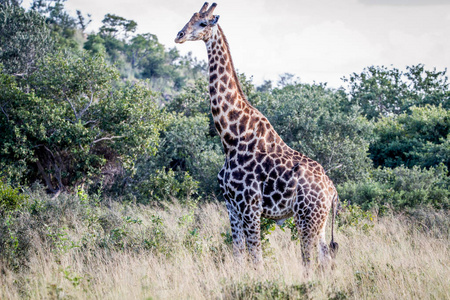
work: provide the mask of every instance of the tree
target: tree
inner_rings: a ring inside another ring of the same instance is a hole
[[[348,89],[350,97],[349,105],[359,105],[362,109],[363,114],[370,120],[386,116],[398,115],[404,112],[409,112],[409,108],[413,106],[421,107],[427,104],[438,105],[442,104],[444,108],[450,108],[450,93],[448,79],[446,75],[447,70],[441,71],[427,71],[422,63],[415,66],[407,67],[406,72],[393,68],[390,69],[384,66],[372,66],[364,69],[360,74],[354,73],[348,78],[343,78],[344,82],[348,82]]]
[[[122,17],[112,14],[106,14],[102,22],[103,26],[100,29],[100,34],[115,38],[122,37],[126,39],[130,33],[134,33],[137,28],[137,23],[132,20],[128,20]]]
[[[395,117],[385,117],[376,122],[374,132],[376,139],[370,146],[370,155],[375,166],[395,167],[403,165],[409,167],[417,166],[426,167],[436,166],[443,162],[448,168],[450,165],[450,150],[449,146],[450,130],[450,110],[445,109],[441,106],[433,106],[428,104],[423,107],[410,107],[411,113],[403,113]]]
[[[361,74],[353,73],[348,79],[344,77],[344,82],[349,82],[349,92],[352,105],[359,105],[362,109],[363,113],[369,120],[400,113],[404,107],[405,99],[409,96],[407,84],[402,81],[402,72],[395,68],[389,69],[384,66],[378,67],[372,66],[364,69]]]
[[[76,11],[78,20],[78,25],[81,29],[83,33],[86,29],[86,27],[93,21],[90,19],[91,15],[89,14],[87,15],[89,19],[89,20],[86,21],[86,18],[85,18],[80,10],[79,10]]]
[[[405,76],[410,83],[409,85],[410,93],[410,98],[407,104],[408,107],[414,106],[421,107],[428,105],[432,105],[437,106],[442,105],[443,108],[450,109],[450,86],[447,75],[447,68],[443,71],[437,71],[435,67],[432,71],[426,70],[423,64],[412,66],[407,66]]]
[[[219,194],[219,187],[217,181],[217,175],[220,169],[223,164],[224,158],[222,151],[222,147],[218,138],[214,138],[209,135],[209,119],[207,115],[198,114],[194,116],[187,117],[178,113],[172,120],[168,126],[166,131],[161,134],[162,141],[158,156],[162,164],[176,171],[187,172],[200,184],[201,191],[206,195]]]
[[[55,192],[76,186],[106,175],[103,171],[107,168],[111,175],[123,166],[131,165],[134,158],[140,153],[155,154],[157,146],[159,132],[164,123],[163,118],[155,100],[155,94],[140,84],[114,87],[113,82],[117,77],[117,71],[107,65],[101,56],[91,56],[86,52],[82,52],[78,55],[60,52],[56,55],[45,59],[28,82],[31,89],[30,93],[23,92],[9,75],[2,74],[1,88],[6,92],[0,95],[0,102],[3,114],[0,119],[1,131],[9,133],[0,139],[0,163],[5,174],[17,182],[32,182],[37,179],[43,180],[50,192]],[[20,169],[9,167],[20,162]]]
[[[51,29],[52,36],[58,46],[66,48],[78,49],[80,45],[75,38],[76,34],[82,30],[83,23],[80,23],[80,20],[84,19],[81,12],[77,12],[79,18],[75,18],[65,11],[64,7],[64,3],[67,0],[34,0],[31,6],[31,10],[36,12],[45,17],[47,26]],[[76,26],[80,24],[80,29]]]
[[[19,6],[7,2],[0,4],[0,63],[3,64],[3,72],[9,74],[21,77],[26,77],[35,71],[40,58],[47,53],[52,51],[54,43],[50,35],[50,31],[45,23],[45,19],[38,13],[34,11],[27,12]]]

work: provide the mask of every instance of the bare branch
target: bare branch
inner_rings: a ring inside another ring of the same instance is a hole
[[[85,126],[91,123],[95,124],[96,122],[97,124],[98,120],[88,120],[90,121],[86,121],[83,125]]]
[[[74,113],[76,121],[78,122],[79,118],[78,119],[78,115],[74,106],[70,100],[69,100],[66,96],[65,101],[68,102],[72,109]]]
[[[79,118],[76,110],[74,106],[67,96],[66,95],[65,91],[66,90],[62,89],[62,92],[64,96],[64,100],[67,102],[68,102],[74,113],[76,121],[78,122]]]
[[[13,76],[22,78],[26,76],[28,74],[26,73],[16,73],[11,75],[13,75]]]
[[[325,171],[325,173],[327,173],[332,170],[335,169],[336,169],[340,168],[344,165],[340,164],[339,165],[332,167]]]
[[[60,194],[61,193],[61,189],[58,189],[58,191],[57,189],[51,199],[53,200],[57,198]]]
[[[48,147],[44,145],[44,147],[43,145],[44,149],[48,151],[54,160],[55,159],[56,159],[53,153]]]
[[[6,117],[9,122],[9,117],[5,110],[4,110],[3,106],[0,106],[1,110]]]
[[[79,118],[83,117],[82,116],[88,109],[91,105],[93,101],[94,97],[94,92],[91,86],[90,91],[91,95],[90,96],[90,100],[89,102],[83,109],[79,114]]]
[[[93,144],[97,143],[104,140],[112,140],[122,138],[126,136],[112,136],[110,137],[104,137],[93,141]]]

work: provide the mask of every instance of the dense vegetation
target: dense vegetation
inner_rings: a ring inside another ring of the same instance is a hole
[[[227,255],[229,232],[221,222],[219,236],[208,238],[194,222],[203,213],[198,209],[222,200],[215,177],[225,158],[210,115],[205,63],[190,56],[181,56],[176,49],[166,49],[153,34],[135,34],[138,23],[107,13],[98,32],[88,34],[84,32],[90,20],[79,11],[75,18],[64,11],[64,0],[35,0],[28,11],[15,0],[5,0],[0,5],[0,272],[19,272],[32,266],[32,253],[52,251],[56,262],[69,253],[100,251],[109,260],[115,253],[134,252],[140,255],[146,251],[174,258],[175,246],[199,255],[206,252]],[[448,211],[450,204],[450,88],[445,70],[428,69],[419,63],[402,70],[373,65],[344,78],[342,88],[333,89],[324,84],[295,83],[291,74],[281,75],[279,81],[256,86],[243,74],[239,74],[243,88],[251,103],[266,115],[282,138],[293,148],[320,162],[337,186],[342,203],[347,203],[347,211],[337,220],[341,229],[350,226],[362,234],[374,225],[374,217],[408,212],[413,223],[435,237],[435,228],[447,228],[440,238],[448,239]],[[225,290],[229,298],[260,290],[280,288],[280,283],[266,282],[241,288],[228,286]],[[161,216],[166,206],[167,211],[182,209],[183,215],[168,216],[182,229],[178,236],[170,236]],[[62,273],[74,286],[89,285],[87,277],[77,277],[73,270],[64,269]],[[291,292],[298,296],[314,287],[283,285],[282,293]],[[347,286],[345,291],[332,291],[330,295],[368,295],[366,291],[358,293]],[[263,235],[275,229],[270,222],[264,222]],[[369,280],[370,269],[357,280]],[[47,298],[22,291],[22,296]],[[57,286],[50,288],[52,293],[59,293]]]

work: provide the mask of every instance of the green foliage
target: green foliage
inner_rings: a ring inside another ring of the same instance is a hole
[[[186,117],[182,115],[175,116],[165,132],[162,135],[162,139],[160,151],[164,155],[163,159],[168,163],[171,168],[189,172],[201,185],[201,190],[207,194],[217,191],[217,172],[223,164],[223,157],[221,147],[217,139],[209,137],[209,120],[207,116],[199,114],[191,117]]]
[[[261,218],[260,231],[260,235],[261,241],[263,248],[267,247],[268,243],[269,243],[268,236],[269,235],[276,229],[276,223],[274,220],[263,218]]]
[[[59,47],[75,49],[79,49],[80,47],[78,35],[78,24],[83,29],[84,24],[79,24],[79,20],[81,21],[83,17],[80,11],[77,11],[78,16],[78,20],[65,11],[64,4],[65,0],[33,0],[30,10],[38,13],[45,18],[46,23],[51,32],[52,37],[55,41],[57,46]]]
[[[3,72],[9,74],[13,74],[20,77],[25,77],[35,71],[38,63],[46,53],[50,52],[53,48],[53,41],[50,35],[50,31],[45,23],[45,19],[39,14],[33,11],[27,12],[19,6],[6,2],[1,2],[0,7],[0,63],[3,64]]]
[[[440,72],[435,69],[432,71],[425,70],[424,65],[420,64],[406,68],[406,73],[395,68],[389,69],[383,66],[374,66],[366,68],[360,74],[354,73],[348,78],[344,77],[344,81],[349,84],[348,88],[350,97],[350,103],[360,105],[364,114],[369,119],[377,119],[384,116],[398,115],[402,113],[409,112],[409,108],[413,106],[423,106],[427,104],[438,106],[442,104],[445,108],[449,108],[448,106],[450,95],[449,85],[445,70]]]
[[[381,118],[375,125],[374,133],[377,139],[370,145],[370,154],[375,166],[396,167],[402,165],[410,167],[416,166],[427,167],[436,166],[442,163],[450,166],[450,150],[449,146],[450,128],[450,110],[445,109],[441,106],[435,106],[427,105],[423,107],[410,107],[411,114],[403,113],[394,118],[390,117]]]
[[[375,219],[373,215],[370,211],[363,210],[359,205],[355,204],[349,204],[344,202],[342,203],[343,209],[338,213],[336,221],[337,225],[340,229],[344,230],[349,227],[358,229],[366,232],[374,226]]]
[[[409,112],[409,108],[413,106],[423,106],[427,104],[436,106],[443,105],[447,110],[449,106],[450,93],[448,79],[446,75],[446,70],[442,71],[430,71],[426,70],[423,64],[407,67],[406,73],[395,68],[389,69],[383,66],[372,66],[364,69],[360,74],[354,73],[348,78],[344,77],[344,81],[349,84],[348,88],[350,97],[350,104],[359,105],[362,109],[364,115],[369,119],[377,119],[384,116],[396,115]]]
[[[167,105],[167,109],[172,112],[181,113],[188,117],[199,115],[206,115],[210,118],[212,125],[212,117],[210,113],[210,97],[208,89],[208,85],[207,81],[203,79],[198,79],[193,86],[189,86],[183,89],[183,92],[179,94]],[[213,124],[212,130],[211,135],[217,135]]]
[[[416,166],[410,169],[402,166],[393,169],[387,168],[379,168],[372,171],[371,176],[364,180],[353,182],[347,182],[338,186],[338,191],[341,199],[350,203],[359,205],[364,209],[374,208],[380,210],[381,214],[386,208],[402,209],[406,207],[415,207],[421,205],[430,205],[436,208],[441,208],[448,209],[450,206],[450,181],[448,175],[448,169],[442,164],[435,168],[423,169]]]
[[[100,35],[106,35],[111,37],[115,37],[119,35],[124,35],[125,39],[128,34],[136,31],[137,27],[137,23],[132,20],[126,20],[125,18],[112,14],[106,14],[104,19],[102,20],[103,25],[100,29]]]
[[[149,200],[142,200],[139,202],[156,201],[160,202],[177,200],[183,202],[188,201],[193,194],[197,192],[198,184],[187,172],[177,174],[171,169],[167,170],[164,168],[160,170],[156,170],[154,174],[150,175],[148,179],[138,183],[137,186],[140,192],[140,196]]]
[[[364,115],[371,119],[392,114],[396,114],[400,112],[403,106],[404,98],[406,98],[407,85],[402,80],[402,72],[396,68],[390,69],[383,66],[379,67],[372,66],[364,69],[360,74],[354,73],[348,78],[344,78],[344,81],[349,83],[349,91],[352,103],[360,106],[363,110]]]
[[[112,168],[118,165],[120,159],[127,167],[135,156],[142,153],[150,155],[156,153],[159,131],[164,125],[163,116],[156,103],[155,94],[141,84],[113,87],[112,83],[116,76],[116,71],[107,65],[101,56],[91,56],[82,51],[79,56],[61,52],[58,56],[47,59],[30,78],[29,85],[32,89],[32,93],[24,93],[11,78],[3,74],[0,83],[5,93],[0,96],[0,101],[3,113],[0,117],[0,125],[7,134],[0,139],[0,163],[5,166],[6,175],[16,181],[25,181],[32,182],[38,178],[43,179],[49,190],[53,191],[88,181],[100,175],[103,167]],[[10,167],[17,161],[22,162],[22,168],[18,170]]]
[[[107,14],[103,21],[103,25],[98,33],[89,34],[83,48],[94,54],[105,54],[110,61],[114,63],[119,70],[122,77],[132,79],[149,79],[152,89],[169,93],[180,90],[185,87],[187,82],[197,79],[199,75],[204,73],[205,67],[204,63],[199,63],[189,54],[183,57],[178,52],[175,48],[167,50],[158,40],[155,34],[147,33],[133,35],[137,27],[137,22],[112,14]]]
[[[20,192],[19,188],[14,188],[0,180],[0,216],[4,216],[7,213],[15,211],[21,208],[26,202],[27,204],[28,196]]]
[[[275,299],[279,300],[286,299],[310,299],[310,294],[314,287],[314,284],[310,283],[294,284],[290,285],[283,283],[268,281],[262,282],[245,283],[234,283],[225,287],[223,294],[224,298],[235,299]]]

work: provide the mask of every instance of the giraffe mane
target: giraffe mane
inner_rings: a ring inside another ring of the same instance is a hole
[[[222,29],[219,24],[217,24],[218,28],[219,31],[227,48],[227,50],[229,54],[229,60],[231,64],[233,75],[234,79],[235,77],[236,84],[238,91],[245,103],[253,107],[249,101],[248,101],[247,97],[243,91],[242,86],[236,73],[232,57],[230,54],[230,49],[229,44],[225,35]]]

